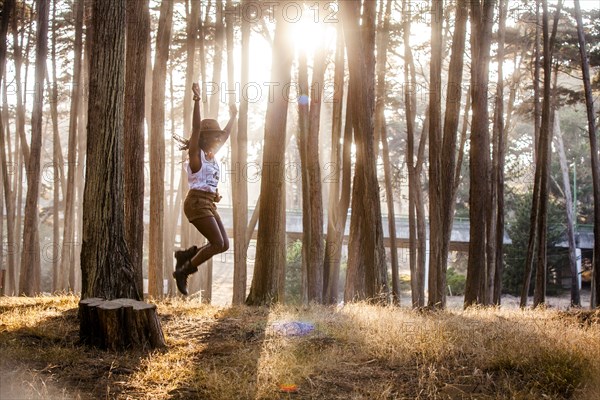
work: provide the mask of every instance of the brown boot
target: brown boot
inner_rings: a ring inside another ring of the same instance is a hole
[[[178,250],[174,252],[174,256],[176,259],[176,265],[175,269],[177,270],[181,269],[186,260],[190,260],[197,252],[199,250],[197,246],[194,245],[189,248],[185,250]]]
[[[188,295],[187,288],[187,277],[192,274],[198,271],[197,267],[192,265],[190,260],[186,260],[182,267],[180,269],[176,269],[173,273],[173,277],[175,278],[177,287],[180,292],[184,295]]]

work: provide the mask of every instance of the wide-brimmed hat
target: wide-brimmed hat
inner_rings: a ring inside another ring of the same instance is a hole
[[[205,119],[201,121],[200,128],[200,132],[203,133],[222,133],[223,131],[220,127],[218,122],[216,120],[212,119]]]

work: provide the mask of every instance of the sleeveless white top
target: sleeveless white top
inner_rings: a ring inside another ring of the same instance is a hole
[[[201,169],[193,174],[188,161],[187,165],[188,183],[190,189],[199,190],[216,193],[220,175],[220,169],[218,161],[214,156],[211,160],[207,159],[203,150],[200,150],[201,164]]]

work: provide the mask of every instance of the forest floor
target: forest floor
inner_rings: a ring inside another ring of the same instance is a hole
[[[379,399],[600,399],[600,312],[559,310],[555,308],[541,310],[497,309],[448,310],[443,312],[417,311],[402,307],[380,307],[363,304],[301,307],[277,306],[271,308],[219,307],[205,305],[193,300],[170,299],[156,303],[168,348],[150,352],[132,351],[113,353],[78,344],[77,296],[66,296],[28,298],[0,297],[0,399]],[[314,331],[303,335],[293,336],[278,329],[281,323],[294,321],[312,324]]]

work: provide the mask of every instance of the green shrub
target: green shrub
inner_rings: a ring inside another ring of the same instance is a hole
[[[464,295],[465,290],[466,278],[465,276],[456,272],[453,267],[447,270],[447,286],[446,295],[452,295],[457,296]]]

